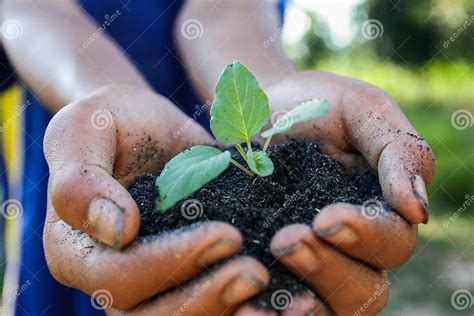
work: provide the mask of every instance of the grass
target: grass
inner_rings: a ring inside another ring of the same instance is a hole
[[[349,76],[373,83],[383,88],[394,96],[404,106],[410,107],[417,104],[425,105],[440,104],[444,107],[452,110],[458,108],[467,108],[474,109],[472,89],[473,91],[472,81],[474,77],[474,67],[463,60],[444,62],[438,60],[428,61],[425,65],[417,66],[399,65],[378,60],[375,56],[365,55],[355,56],[351,55],[321,61],[318,65],[318,69],[330,71]]]
[[[398,269],[388,273],[392,284],[389,303],[381,315],[471,315],[473,309],[457,310],[451,305],[451,297],[456,290],[463,289],[473,290],[472,275],[474,268],[474,249],[472,241],[466,236],[472,236],[472,228],[466,220],[459,220],[453,223],[447,228],[443,227],[441,216],[436,216],[428,226],[420,227],[420,239],[416,252],[408,262]]]
[[[452,306],[451,299],[453,292],[459,289],[467,289],[474,295],[474,241],[473,219],[474,200],[474,126],[461,130],[454,128],[451,122],[452,113],[458,109],[468,110],[471,114],[471,123],[474,115],[473,89],[474,67],[461,61],[453,62],[430,61],[417,69],[383,62],[373,57],[351,56],[351,58],[334,58],[320,62],[317,68],[365,80],[384,89],[397,99],[406,115],[415,127],[431,146],[437,159],[437,172],[429,190],[431,216],[429,225],[421,225],[419,229],[420,238],[416,252],[408,262],[398,269],[389,273],[391,294],[389,303],[381,315],[472,315],[474,307],[459,311]],[[460,213],[459,217],[452,216]]]
[[[396,98],[406,115],[415,127],[431,146],[437,158],[437,173],[430,189],[430,197],[433,202],[445,208],[455,211],[462,204],[466,194],[474,194],[474,186],[471,180],[474,176],[474,126],[462,130],[456,129],[451,123],[452,114],[458,109],[465,109],[474,115],[474,96],[472,92],[473,82],[467,78],[474,78],[474,67],[460,61],[453,63],[444,63],[437,61],[433,61],[416,69],[379,61],[375,58],[365,57],[356,58],[334,58],[322,61],[318,67],[320,69],[364,80],[374,84],[384,89]],[[473,124],[474,118],[470,117]]]

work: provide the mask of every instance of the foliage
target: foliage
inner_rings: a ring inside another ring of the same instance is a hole
[[[293,124],[320,117],[328,111],[327,101],[309,100],[297,106],[276,121],[273,127],[262,134],[266,141],[262,150],[254,150],[251,145],[251,140],[268,122],[270,114],[270,108],[268,98],[251,72],[239,62],[234,62],[225,68],[216,86],[215,98],[211,108],[211,129],[216,139],[226,144],[235,146],[245,162],[249,169],[232,158],[228,150],[222,151],[214,147],[206,146],[195,146],[177,155],[167,163],[156,182],[156,186],[159,192],[159,196],[156,202],[156,208],[161,211],[165,211],[173,206],[177,202],[191,194],[221,174],[231,163],[250,176],[258,175],[263,177],[271,175],[274,169],[273,164],[266,151],[273,135],[288,131]],[[241,143],[245,145],[245,150]]]

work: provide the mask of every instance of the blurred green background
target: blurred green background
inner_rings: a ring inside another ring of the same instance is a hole
[[[447,1],[433,0],[416,1],[402,0],[378,1],[374,0],[332,1],[294,0],[288,8],[283,35],[285,48],[301,69],[319,69],[365,80],[382,88],[395,97],[412,123],[431,146],[437,158],[437,173],[429,191],[431,217],[429,225],[420,226],[420,239],[416,252],[409,262],[395,271],[390,272],[391,296],[388,306],[380,315],[474,315],[473,297],[474,291],[474,223],[473,219],[474,197],[474,0],[460,0]]]

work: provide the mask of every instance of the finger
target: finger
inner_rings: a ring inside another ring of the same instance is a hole
[[[77,288],[89,294],[93,294],[96,290],[107,290],[113,298],[115,308],[128,309],[133,307],[147,298],[179,285],[188,280],[201,271],[207,266],[234,254],[239,250],[242,239],[238,231],[230,225],[216,222],[210,222],[161,236],[146,238],[143,242],[133,244],[123,251],[119,251],[96,242],[84,233],[73,231],[70,226],[61,221],[46,222],[44,237],[46,259],[51,272],[58,281],[70,287]]]
[[[150,304],[141,306],[134,310],[133,315],[233,315],[233,312],[246,300],[256,295],[266,287],[269,281],[269,275],[264,266],[254,259],[249,257],[240,257],[228,263],[223,267],[198,280],[183,288],[175,290],[159,298],[154,302]]]
[[[420,137],[393,99],[381,90],[367,83],[320,72],[300,73],[302,83],[297,86],[290,85],[302,101],[313,98],[325,98],[330,106],[329,112],[319,120],[296,125],[288,132],[289,136],[297,138],[313,138],[319,142],[323,151],[332,155],[353,172],[365,165],[354,152],[360,153],[374,170],[378,171],[380,182],[385,199],[406,219],[413,225],[428,221],[428,201],[425,185],[429,185],[435,171],[435,163],[433,153],[424,139]],[[288,109],[288,102],[285,96],[286,90],[281,88],[289,84],[282,81],[282,85],[277,85],[278,91],[271,91],[273,96],[271,101],[274,109]]]
[[[50,169],[49,192],[52,203],[59,216],[68,224],[87,233],[100,241],[112,246],[121,247],[129,243],[139,230],[139,211],[136,204],[127,191],[112,175],[117,143],[116,134],[116,124],[110,111],[103,110],[104,119],[110,118],[110,128],[102,129],[97,129],[92,126],[90,120],[93,115],[93,109],[82,109],[76,112],[77,106],[73,105],[59,112],[52,120],[46,133],[44,145],[46,157]]]
[[[429,217],[428,208],[428,200],[425,186],[430,183],[435,171],[435,163],[434,156],[428,144],[416,131],[403,114],[394,100],[384,92],[366,84],[361,87],[355,87],[344,95],[343,116],[349,137],[351,141],[374,169],[378,170],[379,179],[385,199],[405,218],[412,224],[426,223]]]
[[[343,203],[338,203],[324,207],[315,219],[313,227],[316,233],[319,237],[333,245],[338,249],[352,257],[360,259],[380,269],[391,269],[397,267],[407,260],[415,250],[416,245],[417,229],[415,225],[411,225],[394,212],[384,210],[382,204],[376,205],[380,210],[367,210],[368,205],[359,206]]]
[[[342,254],[315,236],[311,228],[303,225],[292,225],[284,228],[275,235],[271,245],[272,251],[291,271],[304,280],[312,287],[320,298],[338,315],[353,314],[370,299],[370,305],[366,309],[369,314],[374,314],[383,309],[388,297],[388,288],[385,275],[374,271],[363,263],[354,260]]]
[[[380,156],[378,167],[379,179],[385,199],[405,218],[413,224],[417,224],[422,223],[427,224],[429,219],[429,204],[425,181],[431,182],[434,171],[434,159],[431,150],[423,139],[411,138],[403,140],[401,139],[386,146]]]
[[[137,206],[124,186],[137,175],[147,172],[155,172],[171,157],[195,141],[204,143],[210,137],[196,124],[188,122],[185,115],[161,98],[151,93],[129,100],[118,91],[113,90],[98,93],[80,102],[70,104],[55,115],[46,132],[44,145],[46,158],[50,169],[50,195],[55,209],[60,217],[70,225],[85,232],[102,242],[119,248],[129,243],[137,233],[139,226],[139,212]],[[150,102],[158,102],[156,111],[149,112]],[[184,126],[187,127],[175,137],[173,131]],[[129,102],[134,105],[134,111],[124,111],[130,106]]]

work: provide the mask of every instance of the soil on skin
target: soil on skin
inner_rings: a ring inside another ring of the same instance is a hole
[[[278,230],[290,224],[299,223],[310,225],[320,209],[327,205],[339,202],[362,204],[366,201],[375,199],[382,201],[382,194],[377,178],[369,172],[353,177],[346,174],[341,165],[329,156],[321,154],[315,142],[290,140],[283,144],[270,147],[268,151],[275,166],[275,172],[270,176],[263,178],[251,178],[232,165],[219,177],[185,200],[195,199],[202,204],[202,210],[197,210],[199,216],[193,220],[188,219],[196,213],[183,216],[187,208],[182,208],[183,203],[178,203],[164,214],[154,211],[155,200],[157,196],[155,185],[156,175],[148,174],[137,178],[129,190],[141,210],[141,225],[139,235],[144,236],[158,234],[195,223],[210,220],[221,221],[230,223],[239,229],[244,237],[243,247],[240,254],[255,257],[267,267],[271,275],[271,282],[266,289],[252,300],[257,305],[266,308],[271,308],[271,294],[279,289],[286,289],[294,295],[308,290],[306,286],[295,277],[278,261],[271,254],[269,248],[271,239]],[[238,153],[231,149],[233,158],[243,163]],[[197,209],[189,209],[190,214]]]

